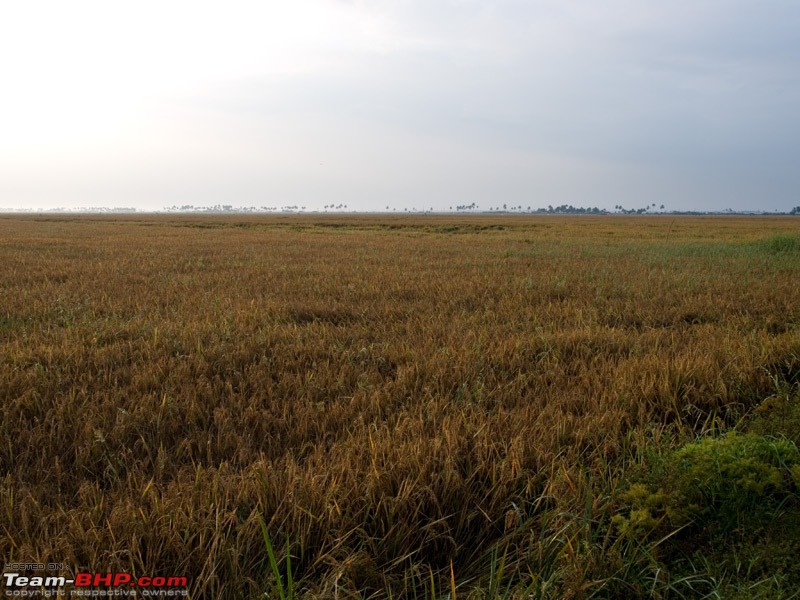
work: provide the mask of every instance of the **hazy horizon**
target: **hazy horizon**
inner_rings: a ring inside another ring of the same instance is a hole
[[[599,5],[583,1],[477,2],[303,0],[287,4],[236,1],[220,5],[204,2],[114,4],[95,1],[9,3],[0,9],[0,69],[5,92],[0,96],[0,208],[40,209],[100,206],[159,210],[172,205],[306,206],[309,211],[334,203],[359,211],[428,207],[438,211],[457,205],[545,207],[563,205],[637,208],[654,203],[669,210],[787,211],[800,204],[800,121],[796,108],[800,103],[800,5],[786,1],[681,1],[655,6],[616,0]]]

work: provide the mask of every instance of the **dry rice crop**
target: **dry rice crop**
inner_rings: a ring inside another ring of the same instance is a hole
[[[192,597],[253,598],[280,588],[268,559],[260,519],[274,547],[278,568],[285,576],[287,542],[296,593],[319,598],[382,597],[497,595],[501,578],[508,594],[579,598],[602,588],[625,563],[604,526],[619,508],[616,494],[626,472],[642,462],[649,447],[670,449],[735,425],[781,385],[795,385],[800,371],[800,223],[794,218],[742,217],[311,216],[0,217],[0,554],[6,561],[63,562],[80,569],[188,576]]]

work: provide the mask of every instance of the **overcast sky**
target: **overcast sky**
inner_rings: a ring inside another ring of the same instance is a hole
[[[668,209],[788,209],[800,204],[800,4],[797,0],[517,0],[427,0],[141,1],[23,1],[0,4],[0,208],[119,206],[156,209],[178,204],[260,206],[347,204],[350,209],[421,208],[445,209],[459,204],[540,206],[568,204],[605,207],[665,204]]]

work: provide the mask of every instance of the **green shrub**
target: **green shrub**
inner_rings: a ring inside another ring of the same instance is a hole
[[[650,482],[633,484],[620,498],[626,506],[626,515],[619,515],[613,519],[621,536],[644,540],[655,532],[663,535],[682,527],[688,526],[726,535],[744,527],[755,527],[767,522],[786,498],[796,495],[800,481],[800,453],[792,442],[753,433],[743,434],[731,432],[718,438],[706,438],[682,447],[666,457],[664,467]]]
[[[674,471],[671,478],[672,494],[680,498],[685,516],[699,525],[715,526],[724,533],[743,526],[756,525],[765,520],[781,501],[797,490],[792,474],[800,462],[800,454],[794,444],[784,439],[771,438],[753,433],[743,434],[732,432],[719,438],[707,438],[676,451],[673,457]]]
[[[670,509],[672,499],[660,489],[654,492],[646,485],[642,483],[635,483],[626,492],[621,495],[621,499],[628,507],[628,516],[617,515],[612,519],[622,536],[641,540],[645,539],[661,525]]]

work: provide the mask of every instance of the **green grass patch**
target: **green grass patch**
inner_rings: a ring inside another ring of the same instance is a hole
[[[785,254],[800,255],[800,235],[776,235],[760,241],[756,243],[756,247],[762,251],[772,255]]]

